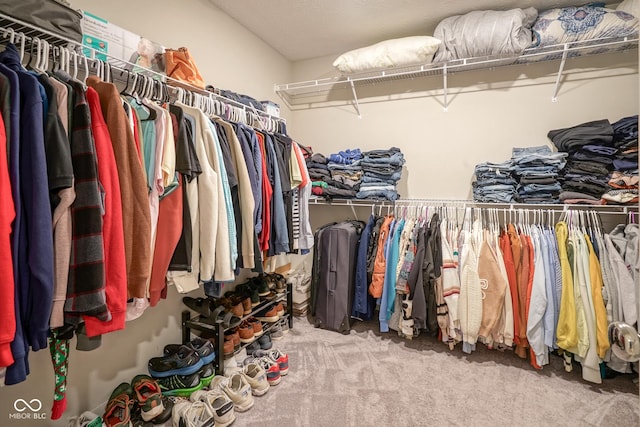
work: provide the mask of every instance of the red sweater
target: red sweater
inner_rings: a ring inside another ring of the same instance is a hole
[[[123,224],[119,177],[110,135],[102,114],[99,96],[93,88],[89,87],[87,91],[87,99],[91,113],[91,125],[94,138],[97,158],[99,179],[102,185],[104,193],[103,237],[104,241],[104,263],[106,284],[105,289],[107,306],[111,314],[111,320],[104,322],[94,317],[84,316],[88,337],[99,335],[125,328],[125,321],[127,298],[127,279]]]
[[[12,223],[15,217],[15,213],[7,160],[7,142],[4,123],[0,114],[0,201],[0,240],[0,263],[0,308],[0,367],[7,367],[14,363],[10,345],[14,338],[16,329],[15,308],[15,299],[14,279],[11,240]]]

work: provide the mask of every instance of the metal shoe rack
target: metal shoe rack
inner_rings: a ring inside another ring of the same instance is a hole
[[[191,331],[193,330],[213,333],[215,337],[216,356],[214,362],[214,367],[217,375],[224,375],[224,333],[233,328],[225,328],[222,320],[218,320],[214,323],[208,323],[201,320],[201,316],[191,317],[191,310],[184,310],[182,313],[182,343],[185,344],[191,340]],[[286,299],[286,311],[284,316],[287,320],[289,328],[293,328],[293,301],[292,284],[287,282]],[[251,313],[241,317],[241,322],[253,316],[260,311],[271,307],[284,299],[281,294],[270,300],[261,301],[260,304],[253,308]],[[268,332],[276,323],[262,322],[264,333]],[[241,344],[239,352],[250,344]],[[238,353],[234,351],[234,355]]]

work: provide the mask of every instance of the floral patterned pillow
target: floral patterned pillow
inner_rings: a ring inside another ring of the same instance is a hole
[[[537,19],[532,28],[534,40],[531,47],[543,47],[578,41],[617,37],[634,36],[638,33],[638,19],[628,13],[600,7],[590,6],[581,6],[552,9],[540,12]]]

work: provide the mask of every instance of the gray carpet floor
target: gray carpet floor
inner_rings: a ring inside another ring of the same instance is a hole
[[[289,354],[290,370],[279,385],[272,387],[266,395],[256,398],[255,406],[247,412],[238,414],[235,426],[432,426],[484,426],[507,425],[542,426],[640,426],[640,399],[632,374],[605,380],[601,386],[582,381],[579,365],[570,373],[565,372],[560,357],[552,356],[551,364],[538,371],[512,353],[487,350],[481,344],[472,355],[465,355],[459,347],[452,351],[435,339],[427,336],[407,341],[392,334],[380,334],[375,322],[356,323],[349,335],[314,328],[306,318],[295,318],[294,327],[276,346]]]

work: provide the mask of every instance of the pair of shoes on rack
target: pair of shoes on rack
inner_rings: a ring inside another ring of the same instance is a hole
[[[241,318],[244,313],[243,302],[238,302],[234,306],[229,298],[226,302],[226,305],[216,305],[216,302],[211,298],[203,298],[183,297],[183,303],[192,310],[200,314],[198,321],[210,324],[215,324],[220,321],[225,328],[234,327],[238,326],[241,322]]]
[[[263,327],[261,321],[254,317],[249,317],[238,326],[238,331],[240,338],[241,343],[245,343],[245,344],[253,342],[257,338],[263,335]]]
[[[135,421],[139,425],[146,422],[152,422],[158,424],[166,422],[171,415],[172,403],[163,398],[160,387],[157,381],[146,375],[138,375],[129,383],[123,382],[114,389],[105,408],[103,419],[104,424],[108,427],[128,425]]]
[[[256,317],[263,322],[273,323],[278,321],[281,317],[285,315],[284,305],[281,301],[277,303],[265,308],[256,313]]]

